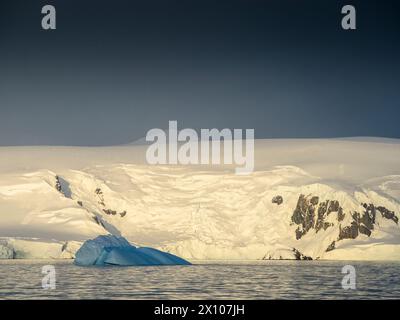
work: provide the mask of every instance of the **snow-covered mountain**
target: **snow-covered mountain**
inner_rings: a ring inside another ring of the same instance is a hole
[[[257,140],[255,144],[255,171],[248,175],[235,175],[233,166],[150,166],[145,163],[146,146],[136,145],[109,147],[0,147],[0,258],[72,258],[83,241],[104,234],[122,235],[136,245],[156,247],[187,259],[303,259],[400,260],[400,141],[395,139],[324,139],[294,140],[279,139],[275,140]]]

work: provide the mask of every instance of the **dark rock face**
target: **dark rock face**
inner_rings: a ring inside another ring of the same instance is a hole
[[[319,197],[315,196],[314,196],[310,199],[310,203],[315,206],[316,205],[317,205],[319,201]]]
[[[360,217],[360,216],[357,212],[357,216],[356,217],[358,221],[357,222],[364,224],[366,228],[372,230],[374,227],[376,216],[376,211],[374,205],[372,204],[366,205],[368,204],[363,204],[363,206],[365,209],[365,210],[364,214]]]
[[[384,207],[380,206],[376,207],[376,209],[381,213],[382,217],[386,218],[387,219],[393,220],[397,225],[399,220],[397,216],[396,216],[394,212],[389,210]]]
[[[339,225],[339,233],[337,239],[330,244],[325,252],[335,250],[337,241],[345,239],[355,239],[360,235],[365,235],[370,238],[375,226],[376,218],[379,214],[384,218],[392,221],[398,225],[399,220],[395,213],[382,206],[376,206],[372,204],[363,203],[361,204],[364,209],[361,213],[356,211],[351,214],[351,220],[349,225],[343,225],[342,221],[344,220],[345,216],[343,209],[340,205],[339,201],[333,200],[320,201],[319,197],[311,195],[307,196],[300,194],[296,207],[291,218],[293,224],[297,225],[295,232],[296,240],[300,239],[312,229],[317,233],[321,230],[326,230],[335,224],[327,221],[327,217],[332,214],[336,214],[336,219],[329,218],[329,221],[337,221]],[[294,249],[296,259],[303,259],[300,252]]]
[[[101,189],[100,188],[96,188],[95,193],[98,197],[99,199],[98,203],[103,206],[105,206],[103,193]]]
[[[291,249],[293,250],[294,256],[296,260],[313,260],[312,258],[303,254],[295,248]]]
[[[324,231],[328,229],[329,227],[333,226],[333,223],[324,222],[322,226],[322,227],[324,230]]]
[[[57,175],[55,177],[55,186],[54,184],[55,189],[65,197],[68,198],[72,199],[72,192],[69,185],[68,181],[65,180],[61,177]]]
[[[107,214],[108,215],[117,215],[117,211],[109,209],[103,209],[103,212]],[[118,214],[122,215],[120,216],[124,216],[126,215],[126,211],[124,211]]]
[[[339,206],[338,215],[338,221],[343,221],[343,220],[345,216],[345,215],[342,208],[340,207]]]
[[[304,235],[311,229],[315,229],[316,233],[322,229],[325,230],[334,225],[332,223],[325,221],[328,216],[329,215],[334,212],[337,214],[337,220],[340,221],[344,218],[343,210],[340,206],[338,200],[327,200],[319,203],[319,197],[315,196],[307,197],[302,194],[299,197],[298,202],[292,216],[292,222],[298,225],[298,228],[296,230],[296,239],[298,240]]]
[[[125,210],[119,213],[115,210],[105,208],[101,210],[108,215],[113,215],[113,216],[118,214],[122,217],[124,217],[127,213]],[[106,207],[106,206],[103,193],[101,189],[99,188],[98,187],[95,191],[95,193],[98,197],[99,199],[98,203],[104,207]]]
[[[299,229],[301,228],[297,228],[295,232],[296,238],[296,240],[302,239],[300,238],[305,234],[304,232]]]
[[[368,236],[368,238],[371,234],[372,233],[370,229],[369,229],[363,225],[360,225],[359,228],[359,232],[362,234],[364,234]]]
[[[356,239],[359,233],[359,225],[354,221],[353,221],[350,226],[347,226],[343,228],[340,225],[340,228],[338,240],[347,239]]]
[[[362,203],[362,205],[365,210],[361,215],[359,212],[354,212],[352,215],[352,220],[351,225],[340,229],[338,240],[347,239],[355,239],[359,234],[363,234],[369,237],[374,229],[375,224],[376,220],[376,216],[378,212],[383,216],[381,217],[394,221],[397,225],[398,219],[394,212],[389,210],[384,207],[380,206],[376,207],[372,204]]]
[[[103,212],[108,215],[115,215],[119,214],[122,218],[123,217],[125,216],[127,212],[125,211],[123,211],[119,213],[117,213],[117,211],[109,209],[103,209]]]
[[[332,212],[338,212],[341,208],[338,201],[336,200],[332,201],[330,201],[329,204],[327,211],[327,215],[328,215]]]
[[[103,209],[103,212],[107,214],[108,215],[115,215],[118,213],[114,210],[108,209]]]
[[[121,217],[124,217],[125,216],[127,212],[125,211],[119,213]]]
[[[62,193],[62,188],[59,176],[56,176],[55,178],[56,180],[55,187],[58,192]]]
[[[272,203],[277,203],[275,204],[279,205],[283,203],[283,197],[279,195],[275,196],[272,198]]]
[[[292,216],[292,221],[299,226],[296,231],[296,239],[298,240],[312,228],[315,222],[315,205],[305,196],[301,194],[299,197],[297,204]],[[314,201],[315,203],[315,198]]]
[[[340,225],[340,230],[338,240],[347,239],[353,239],[357,238],[359,234],[363,234],[369,236],[370,236],[374,227],[375,220],[376,214],[375,208],[372,206],[362,204],[364,205],[365,211],[361,216],[360,213],[356,212],[353,213],[352,216],[353,221],[352,221],[350,226],[342,227]]]
[[[336,242],[334,240],[328,247],[326,250],[326,252],[327,252],[331,251],[335,249]]]

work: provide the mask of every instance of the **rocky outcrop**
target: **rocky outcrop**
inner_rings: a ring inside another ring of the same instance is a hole
[[[107,208],[102,209],[102,210],[105,214],[114,216],[116,215],[120,215],[120,217],[124,217],[127,213],[127,211],[125,210],[120,212],[116,212],[118,211]],[[98,202],[101,206],[106,207],[106,206],[103,193],[101,189],[100,188],[96,188],[95,193],[98,197]]]
[[[281,205],[283,202],[283,197],[279,195],[275,196],[272,198],[272,203],[276,203],[277,205]]]
[[[56,190],[64,196],[64,197],[72,199],[72,194],[68,181],[57,175],[55,175],[55,182],[54,186]]]
[[[399,219],[394,212],[382,206],[376,206],[371,203],[361,203],[360,210],[345,213],[338,200],[329,200],[320,201],[320,197],[313,195],[308,195],[300,194],[295,208],[291,217],[291,224],[296,225],[295,234],[296,239],[299,240],[308,233],[312,231],[316,233],[321,232],[333,227],[337,228],[337,233],[330,233],[330,237],[333,237],[332,241],[325,251],[328,252],[334,250],[337,246],[338,241],[346,239],[355,239],[362,235],[370,237],[376,226],[378,216],[390,220],[397,224]],[[303,260],[307,258],[302,256],[298,250],[294,249],[295,258]],[[350,219],[344,219],[346,214],[350,215]]]
[[[354,212],[352,215],[352,221],[350,225],[345,227],[340,226],[340,230],[338,240],[347,239],[353,239],[357,238],[359,234],[363,234],[367,236],[371,236],[373,230],[376,222],[377,213],[380,213],[383,218],[391,220],[397,224],[398,224],[398,218],[395,213],[382,206],[377,206],[377,207],[373,204],[362,203],[362,207],[364,208],[364,212],[360,214],[359,212]]]
[[[298,250],[295,248],[293,248],[293,250],[294,256],[296,260],[313,260],[312,258],[303,254]]]
[[[342,221],[344,217],[343,209],[342,208],[337,200],[327,200],[319,203],[319,196],[306,196],[302,194],[299,197],[297,204],[292,216],[292,223],[298,225],[296,232],[296,239],[299,240],[303,236],[311,229],[313,229],[317,232],[322,229],[325,230],[334,225],[326,220],[328,216],[333,213],[337,215],[335,219],[337,221]]]
[[[297,204],[292,216],[292,222],[300,226],[296,230],[296,239],[299,239],[305,234],[314,226],[315,220],[315,197],[313,203],[305,196],[302,193],[299,197]]]
[[[355,239],[361,234],[370,237],[376,222],[377,214],[380,214],[383,218],[391,220],[398,225],[398,218],[395,213],[382,206],[376,206],[372,204],[363,203],[361,204],[364,209],[361,213],[356,211],[351,214],[351,221],[347,226],[340,223],[344,220],[345,214],[338,200],[327,200],[320,202],[318,196],[307,196],[300,194],[296,207],[291,218],[292,222],[298,226],[295,232],[297,241],[311,230],[313,230],[317,233],[321,230],[326,230],[336,224],[332,222],[339,222],[339,232],[337,241],[345,239]],[[335,249],[335,241],[326,249],[329,251]],[[336,214],[335,218],[326,219],[332,214]]]
[[[55,181],[56,179],[55,186],[56,190],[61,193],[62,193],[62,188],[59,176],[55,176]]]
[[[336,243],[334,240],[328,247],[326,250],[326,252],[327,252],[331,251],[335,249]]]
[[[379,206],[375,208],[381,213],[382,217],[386,218],[387,219],[393,220],[397,225],[399,220],[398,218],[393,211],[391,211],[382,206]]]
[[[105,206],[103,193],[101,189],[100,188],[96,188],[95,193],[98,197],[98,203],[103,206]]]
[[[115,215],[119,214],[122,218],[123,217],[125,216],[127,212],[125,211],[124,211],[117,213],[117,211],[109,209],[103,209],[103,212],[108,215]]]
[[[348,226],[342,227],[340,224],[339,229],[339,234],[338,241],[345,239],[356,239],[359,233],[359,225],[354,221],[353,221],[350,226]]]

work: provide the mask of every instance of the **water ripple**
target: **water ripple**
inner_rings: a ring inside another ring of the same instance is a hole
[[[234,264],[225,262],[213,263],[205,262],[201,264],[189,266],[113,267],[100,268],[80,267],[65,262],[8,260],[0,262],[0,299],[396,299],[400,298],[400,263],[390,262],[333,262],[313,261],[309,262],[285,261],[267,261],[239,263]],[[53,290],[45,290],[41,288],[42,275],[41,266],[54,263],[56,269],[57,287]],[[344,276],[341,271],[344,264],[351,264],[355,266],[357,274],[357,290],[344,290],[340,284]]]

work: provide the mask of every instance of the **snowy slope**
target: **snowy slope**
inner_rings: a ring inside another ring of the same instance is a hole
[[[96,148],[68,147],[0,147],[0,257],[71,258],[84,240],[108,233],[125,236],[134,245],[157,247],[188,259],[317,259],[400,260],[400,145],[397,139],[363,139],[257,140],[255,146],[255,171],[249,175],[235,175],[233,166],[148,166],[145,161],[146,146],[136,145]]]

